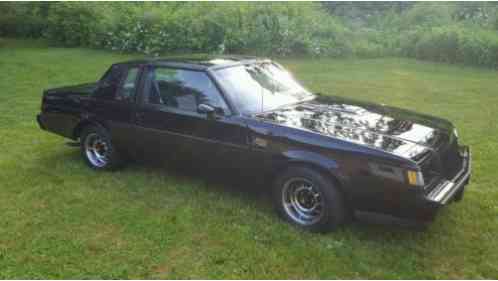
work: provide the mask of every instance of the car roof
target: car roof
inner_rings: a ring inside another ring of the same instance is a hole
[[[115,65],[125,65],[129,66],[140,65],[167,66],[197,70],[218,69],[237,65],[254,63],[260,61],[270,61],[266,58],[256,57],[252,56],[230,55],[195,55],[197,56],[181,57],[153,58],[127,61],[118,63]]]

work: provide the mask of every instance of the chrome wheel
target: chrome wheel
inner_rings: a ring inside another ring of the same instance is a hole
[[[322,196],[316,187],[308,180],[304,178],[291,178],[285,182],[282,192],[282,201],[284,209],[288,216],[297,223],[303,225],[310,225],[320,221],[324,214],[324,205]]]
[[[105,140],[102,137],[95,133],[91,133],[86,136],[84,146],[86,155],[91,164],[97,167],[103,167],[107,165],[109,161],[109,147]]]

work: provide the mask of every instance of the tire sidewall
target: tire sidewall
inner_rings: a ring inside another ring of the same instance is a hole
[[[294,225],[302,229],[314,232],[326,232],[334,230],[345,222],[345,209],[343,197],[333,181],[321,173],[306,167],[291,167],[275,179],[273,190],[273,201],[279,215],[284,219]],[[321,219],[313,224],[307,225],[301,224],[292,219],[287,213],[283,205],[282,194],[285,183],[290,179],[298,177],[304,178],[312,183],[319,193],[321,194],[324,205],[324,213]]]
[[[91,168],[95,170],[113,170],[117,168],[120,163],[119,156],[113,144],[110,136],[106,129],[99,126],[92,125],[84,128],[81,134],[80,141],[81,154],[84,159],[86,164]],[[86,151],[85,144],[87,137],[91,134],[96,134],[106,143],[108,150],[109,155],[108,156],[109,158],[107,162],[104,166],[97,166],[92,163],[88,158]]]

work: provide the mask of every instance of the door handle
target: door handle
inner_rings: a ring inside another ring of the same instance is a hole
[[[80,103],[81,100],[80,97],[76,96],[69,96],[69,98],[72,102],[79,103]]]
[[[262,149],[266,149],[268,144],[268,141],[266,139],[258,137],[254,137],[252,140],[252,145],[256,148]]]
[[[143,120],[145,115],[143,112],[136,112],[135,114],[135,118],[138,120]]]

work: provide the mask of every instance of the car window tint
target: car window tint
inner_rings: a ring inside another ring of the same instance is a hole
[[[116,98],[118,99],[125,100],[131,100],[135,98],[137,79],[139,71],[138,67],[134,67],[129,69],[125,78],[122,82],[119,92],[119,93]]]
[[[121,77],[123,68],[118,65],[112,65],[108,70],[103,76],[100,80],[101,85],[102,84],[107,84],[104,86],[111,85],[116,85],[118,84]]]
[[[125,68],[120,65],[112,65],[109,69],[102,77],[99,82],[99,88],[97,94],[98,97],[102,99],[108,99],[110,100],[115,99],[120,81],[124,73]]]
[[[225,102],[214,84],[207,74],[203,72],[177,69],[167,68],[156,68],[151,71],[147,88],[149,92],[148,97],[148,103],[161,104],[174,108],[186,111],[196,112],[199,104],[204,103],[212,106],[221,108],[225,113],[228,110]]]

